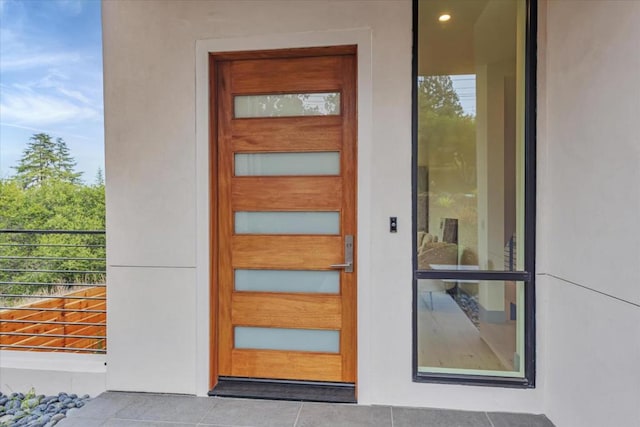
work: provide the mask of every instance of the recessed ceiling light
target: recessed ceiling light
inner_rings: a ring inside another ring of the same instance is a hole
[[[450,20],[451,19],[451,15],[447,14],[443,14],[439,16],[438,20],[441,22],[446,22]]]

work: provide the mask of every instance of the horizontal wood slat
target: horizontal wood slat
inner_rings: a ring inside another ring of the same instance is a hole
[[[0,336],[0,344],[11,345],[9,344],[32,345],[37,345],[42,342],[57,338],[58,337],[46,337],[14,336]],[[37,334],[64,334],[64,327],[54,327],[47,330],[41,331]],[[29,344],[31,343],[37,343],[35,344]]]
[[[79,348],[90,349],[101,350],[105,349],[106,344],[105,340],[83,339],[78,339],[71,342],[67,343],[67,347]],[[86,354],[92,352],[82,352]]]
[[[293,152],[316,151],[339,151],[342,146],[342,118],[338,116],[318,116],[314,117],[272,118],[243,120],[232,120],[229,133],[232,144],[232,150],[238,152]]]
[[[81,322],[102,323],[106,323],[106,313],[92,313],[74,312],[69,313],[65,313],[65,314],[62,320],[69,322]],[[102,309],[106,310],[106,305],[101,308],[99,307],[95,309]]]
[[[72,325],[67,325],[65,330],[66,334],[71,336],[75,335],[94,336],[106,336],[106,326],[94,326]]]
[[[254,235],[236,235],[231,238],[232,254],[232,268],[241,268],[298,269],[305,270],[317,270],[328,269],[331,264],[341,263],[343,254],[342,236],[276,236]]]
[[[43,312],[39,311],[17,310],[8,310],[6,311],[0,312],[0,321],[5,319],[8,320],[36,320],[41,321],[54,320],[59,316],[58,312]]]
[[[106,300],[66,300],[64,307],[65,309],[78,310],[102,310],[106,309]]]
[[[340,329],[342,311],[340,295],[311,295],[252,293],[234,293],[232,297],[232,325],[316,329]]]
[[[277,210],[305,211],[310,210],[331,210],[336,211],[340,210],[342,202],[342,186],[340,177],[236,177],[232,179],[231,188],[232,210],[237,211],[247,210],[252,211]]]
[[[55,325],[42,324],[36,323],[9,323],[0,321],[0,332],[11,332],[30,333],[39,334],[44,333],[48,330]],[[54,313],[54,316],[48,316],[50,317],[43,320],[45,321],[59,321]],[[42,320],[41,318],[36,320]]]
[[[231,94],[303,93],[307,92],[334,91],[339,90],[343,83],[340,66],[341,57],[337,56],[304,58],[266,60],[244,60],[231,62]]]
[[[265,350],[247,350],[233,349],[232,354],[232,371],[231,375],[243,377],[301,380],[334,381],[342,381],[341,356],[329,354],[300,352]]]
[[[13,345],[38,346],[51,345],[49,343],[54,341],[60,343],[60,346],[64,346],[64,338],[54,337],[48,337],[34,336],[30,337],[22,336],[14,337],[16,336],[3,336],[0,344],[7,345]],[[52,333],[62,333],[62,328],[58,329],[52,330]]]

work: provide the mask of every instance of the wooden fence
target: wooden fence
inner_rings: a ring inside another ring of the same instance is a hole
[[[29,351],[45,351],[87,353],[106,353],[106,287],[91,287],[63,295],[59,298],[46,299],[20,306],[15,309],[0,310],[0,348],[5,349]]]

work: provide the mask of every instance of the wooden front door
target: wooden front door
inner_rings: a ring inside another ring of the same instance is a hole
[[[355,383],[356,377],[356,270],[355,266],[356,208],[356,62],[355,47],[342,47],[211,55],[212,109],[212,161],[216,161],[212,178],[214,191],[213,286],[215,301],[214,369],[218,376]]]

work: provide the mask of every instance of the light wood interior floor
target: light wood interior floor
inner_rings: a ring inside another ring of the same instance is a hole
[[[478,330],[451,297],[444,292],[432,292],[433,306],[432,310],[428,292],[419,295],[418,310],[418,367],[434,367],[468,369],[497,370],[505,370],[504,366],[489,347],[481,338]]]

